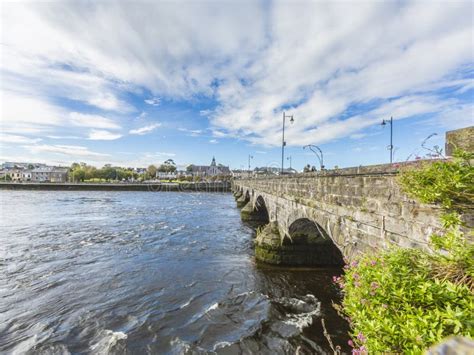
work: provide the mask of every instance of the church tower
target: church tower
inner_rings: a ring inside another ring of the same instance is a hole
[[[211,167],[214,166],[216,166],[216,163],[214,155],[211,163]]]

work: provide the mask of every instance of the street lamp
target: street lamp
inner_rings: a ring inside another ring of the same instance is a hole
[[[390,164],[392,164],[393,158],[393,147],[394,149],[393,142],[393,117],[391,117],[390,120],[385,120],[384,118],[381,124],[383,126],[390,124],[390,145],[388,146],[388,150],[390,150]]]
[[[291,154],[288,158],[287,156],[287,161],[288,159],[290,163],[290,167],[289,167],[291,171],[292,167],[292,158]]]
[[[282,138],[282,155],[281,172],[282,176],[284,172],[284,149],[286,145],[284,133],[285,133],[285,120],[286,118],[290,118],[290,123],[293,123],[294,121],[293,115],[286,115],[284,111],[283,113]]]
[[[251,159],[255,158],[253,156],[249,154],[248,157],[248,171],[250,176],[250,171],[251,165],[250,163]]]
[[[308,145],[303,146],[303,149],[308,148],[316,155],[319,161],[320,165],[320,169],[322,170],[325,168],[323,158],[323,154],[322,150],[318,146],[310,144]]]

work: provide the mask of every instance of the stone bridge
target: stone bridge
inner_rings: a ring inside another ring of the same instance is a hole
[[[343,258],[350,260],[358,253],[385,248],[392,244],[404,247],[428,248],[429,235],[441,229],[439,220],[440,210],[437,206],[420,204],[404,194],[396,181],[397,171],[396,167],[385,165],[350,168],[290,176],[280,176],[253,178],[234,180],[233,189],[243,220],[259,225],[255,242],[257,259],[269,263],[291,265],[329,265],[342,263]]]

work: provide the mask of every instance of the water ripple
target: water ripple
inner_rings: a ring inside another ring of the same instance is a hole
[[[239,213],[231,194],[185,193],[34,191],[0,191],[0,202],[4,205],[14,203],[14,208],[2,209],[2,222],[0,226],[0,354],[141,354],[145,353],[174,354],[230,354],[294,354],[298,348],[301,353],[327,353],[329,348],[318,325],[323,314],[333,340],[341,345],[347,342],[347,326],[329,305],[337,295],[330,285],[330,278],[340,270],[298,271],[258,267],[254,261],[252,248],[254,231],[240,221]]]

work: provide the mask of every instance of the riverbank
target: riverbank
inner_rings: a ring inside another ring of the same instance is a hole
[[[0,189],[9,190],[43,190],[90,191],[141,191],[158,192],[162,191],[189,192],[230,192],[230,182],[203,182],[195,183],[191,182],[179,183],[96,183],[26,183],[0,182]]]

